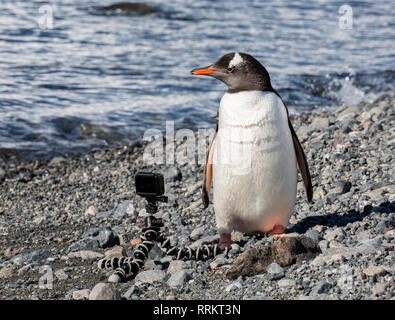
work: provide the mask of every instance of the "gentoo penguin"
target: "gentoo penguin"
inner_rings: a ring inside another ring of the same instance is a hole
[[[308,201],[312,202],[313,190],[309,170],[304,152],[290,121],[287,107],[277,91],[272,87],[269,75],[265,67],[249,54],[236,52],[225,55],[208,67],[191,70],[192,75],[206,75],[221,80],[229,88],[222,98],[219,107],[216,134],[210,146],[205,167],[202,191],[202,199],[205,209],[209,204],[209,195],[212,179],[213,183],[213,202],[220,239],[219,245],[222,249],[231,245],[231,232],[234,230],[246,233],[257,232],[267,232],[271,235],[281,235],[286,228],[296,200],[297,172],[297,163],[301,172],[306,190]]]

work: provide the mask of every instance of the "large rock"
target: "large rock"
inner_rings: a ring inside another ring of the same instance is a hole
[[[284,236],[271,245],[260,248],[252,248],[247,250],[238,257],[233,265],[226,271],[225,276],[229,279],[235,279],[241,276],[251,276],[265,272],[267,268],[271,263],[275,262],[282,267],[286,267],[298,262],[306,261],[311,259],[318,255],[321,251],[316,241],[308,237],[302,236]]]
[[[89,295],[89,300],[120,300],[121,298],[120,294],[111,285],[107,283],[99,283],[95,285],[95,286],[92,290]]]

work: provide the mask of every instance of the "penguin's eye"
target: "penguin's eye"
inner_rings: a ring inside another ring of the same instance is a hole
[[[227,67],[227,71],[230,73],[234,71],[234,68],[233,67],[229,67],[228,69]]]

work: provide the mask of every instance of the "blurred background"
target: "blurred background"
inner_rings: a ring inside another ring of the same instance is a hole
[[[194,77],[189,74],[190,69],[209,65],[226,53],[236,51],[249,53],[258,59],[269,71],[273,85],[288,104],[291,113],[312,112],[332,109],[344,104],[350,105],[394,94],[395,74],[395,2],[386,0],[370,1],[253,1],[205,0],[201,1],[155,0],[144,2],[149,10],[108,10],[102,8],[117,1],[92,1],[62,0],[44,1],[0,0],[0,155],[16,154],[31,157],[51,157],[55,154],[68,155],[120,142],[131,142],[140,139],[146,129],[153,128],[165,131],[165,120],[174,120],[176,128],[212,128],[221,96],[226,90],[225,85],[214,79]]]

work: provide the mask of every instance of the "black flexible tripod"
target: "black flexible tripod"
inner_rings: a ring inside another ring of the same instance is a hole
[[[145,218],[143,232],[141,237],[142,242],[137,245],[131,257],[115,257],[111,259],[101,259],[98,263],[99,269],[112,269],[116,271],[109,277],[109,282],[122,282],[127,280],[133,278],[144,265],[144,261],[147,257],[155,242],[157,242],[162,250],[168,255],[175,256],[177,260],[185,258],[187,259],[204,260],[211,258],[219,254],[228,252],[228,248],[223,249],[219,248],[217,244],[211,246],[206,245],[196,248],[185,247],[179,248],[171,245],[170,240],[162,231],[164,225],[162,219],[153,216],[158,210],[156,201],[165,202],[168,200],[166,196],[153,196],[151,197],[146,197],[147,202],[146,206],[146,210],[149,216]]]

